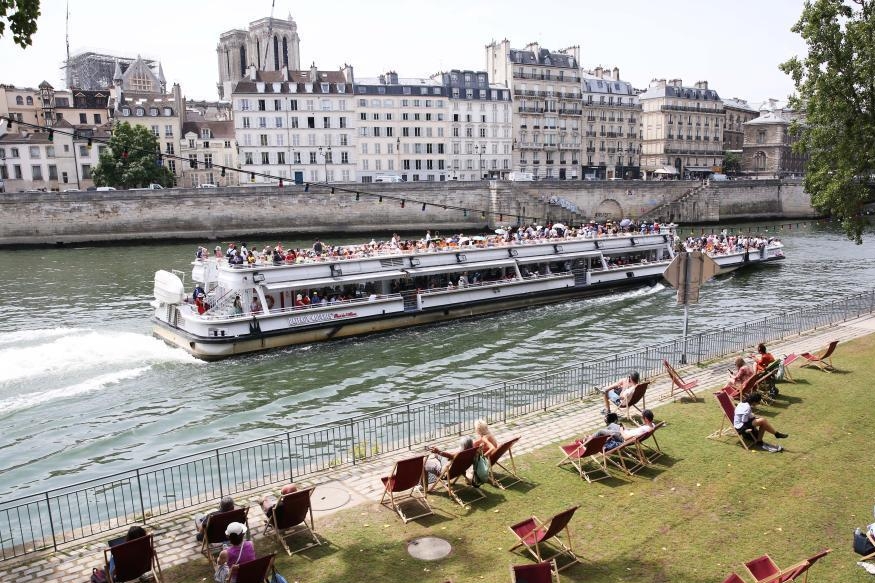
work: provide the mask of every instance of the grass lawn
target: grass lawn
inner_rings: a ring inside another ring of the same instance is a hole
[[[561,456],[556,444],[517,458],[517,469],[529,482],[504,491],[484,485],[488,497],[465,510],[442,493],[428,497],[437,514],[404,525],[394,514],[374,502],[317,520],[316,529],[327,544],[291,557],[270,539],[256,539],[258,555],[277,551],[277,570],[292,583],[379,581],[417,583],[452,582],[510,582],[509,565],[533,562],[528,556],[508,551],[515,541],[507,526],[534,514],[543,519],[572,505],[581,505],[571,523],[573,546],[585,562],[562,571],[562,581],[719,583],[732,571],[751,581],[742,563],[767,552],[783,568],[827,547],[834,551],[811,569],[811,582],[869,582],[873,578],[857,565],[851,548],[853,528],[872,522],[875,457],[871,454],[875,422],[870,374],[875,355],[875,335],[839,345],[834,361],[840,370],[832,374],[795,366],[792,372],[798,384],[780,383],[781,397],[771,406],[761,406],[757,411],[790,437],[782,442],[784,453],[745,452],[734,436],[712,441],[705,437],[719,427],[721,413],[715,399],[706,391],[698,402],[675,403],[656,409],[656,418],[669,424],[656,435],[666,455],[636,476],[587,484],[573,470],[555,467]],[[407,554],[406,541],[428,535],[446,538],[454,548],[448,558],[431,562],[418,561]],[[206,559],[193,557],[192,563],[164,572],[167,583],[213,581]]]

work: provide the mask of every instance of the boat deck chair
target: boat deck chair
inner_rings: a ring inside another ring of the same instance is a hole
[[[203,531],[204,535],[203,539],[201,552],[208,558],[215,568],[218,552],[213,553],[214,550],[218,551],[222,551],[222,544],[228,541],[225,531],[228,525],[233,522],[238,522],[247,525],[248,531],[247,513],[248,515],[248,507],[242,507],[230,511],[213,513],[208,516],[204,524]]]
[[[311,487],[284,495],[283,495],[275,505],[269,520],[265,524],[263,534],[273,533],[289,555],[320,545],[322,543],[314,531],[314,523],[311,502],[311,497],[315,487]],[[301,533],[310,541],[291,550],[286,538]],[[309,525],[306,523],[309,515]]]
[[[425,487],[425,465],[427,457],[423,455],[396,461],[390,475],[381,478],[384,488],[381,504],[395,511],[405,524],[412,520],[434,514],[428,502]],[[407,513],[404,508],[408,506],[415,507],[413,513]]]
[[[750,450],[750,447],[745,439],[744,435],[734,428],[734,406],[729,395],[724,389],[713,394],[721,407],[722,412],[720,429],[707,436],[710,439],[716,439],[732,434],[736,435],[745,449]],[[749,436],[755,441],[752,435],[747,432],[743,432]]]
[[[533,516],[509,527],[519,541],[509,549],[513,551],[522,546],[539,562],[551,559],[555,560],[567,557],[568,562],[559,568],[557,560],[557,572],[581,561],[579,557],[573,552],[571,535],[568,525],[579,505],[575,505],[555,515],[546,522],[541,522],[537,517]],[[544,556],[541,549],[546,550],[552,550],[552,554]],[[564,531],[564,540],[560,534]]]
[[[579,475],[589,483],[611,477],[603,451],[609,435],[596,435],[582,442],[578,441],[567,445],[561,445],[560,448],[565,456],[556,466],[562,466],[570,463],[578,471]],[[592,478],[593,474],[602,473],[602,477]],[[591,469],[585,469],[590,465]]]
[[[151,574],[157,583],[161,583],[161,569],[154,547],[152,534],[118,544],[104,550],[105,572],[110,583],[118,583],[135,580],[146,574]],[[110,568],[110,558],[113,558],[114,575]]]
[[[237,565],[236,583],[263,583],[270,580],[268,576],[274,566],[275,554],[271,554]]]
[[[679,374],[667,360],[663,360],[664,366],[671,380],[671,387],[670,398],[674,398],[675,388],[686,393],[689,398],[696,402],[697,397],[693,389],[699,385],[699,379],[693,379],[685,382]]]
[[[474,464],[475,458],[479,451],[478,447],[473,447],[456,453],[455,455],[444,468],[437,480],[431,487],[432,490],[439,485],[443,486],[451,498],[464,507],[468,504],[460,498],[459,493],[468,489],[473,490],[473,494],[477,495],[470,501],[476,501],[487,497],[479,488],[475,488],[470,484],[460,487],[457,483],[460,478],[467,480],[466,473]]]
[[[497,449],[488,457],[490,468],[490,482],[495,486],[501,489],[505,489],[518,483],[524,481],[517,473],[512,451],[512,447],[519,441],[520,437],[518,436],[509,439],[499,445]],[[507,454],[509,461],[510,468],[504,465],[500,460]],[[500,478],[496,478],[495,467],[501,468],[504,473]]]
[[[838,340],[834,340],[822,351],[818,354],[814,354],[806,352],[801,353],[800,356],[807,361],[801,366],[812,366],[826,372],[833,372],[835,369],[831,361],[831,357],[839,341]]]
[[[645,381],[637,384],[625,405],[622,405],[622,400],[621,403],[620,408],[625,410],[625,417],[630,421],[637,424],[631,417],[631,410],[634,409],[641,415],[643,410],[638,405],[640,402],[642,407],[646,408],[646,403],[645,398],[647,389],[649,385],[649,381]]]
[[[557,570],[555,561],[550,560],[528,565],[519,565],[511,566],[512,583],[553,583],[554,579],[556,583],[560,582],[559,575]]]

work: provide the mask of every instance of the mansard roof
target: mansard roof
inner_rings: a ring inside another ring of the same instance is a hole
[[[517,64],[550,66],[568,68],[577,68],[578,64],[575,60],[573,56],[562,53],[556,53],[542,48],[537,51],[513,49],[510,50],[510,62]]]

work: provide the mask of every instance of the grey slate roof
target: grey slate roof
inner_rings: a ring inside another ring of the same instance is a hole
[[[572,56],[561,53],[554,53],[542,48],[536,54],[534,51],[513,49],[510,50],[510,61],[515,64],[552,66],[566,68],[577,68],[577,64]]]

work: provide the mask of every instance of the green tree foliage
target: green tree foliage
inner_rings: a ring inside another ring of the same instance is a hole
[[[32,37],[37,29],[37,20],[40,15],[40,0],[0,0],[0,38],[5,34],[7,23],[13,36],[13,42],[24,48],[32,45]]]
[[[781,65],[781,69],[792,77],[798,93],[790,98],[790,107],[804,113],[804,120],[790,129],[799,132],[800,140],[795,147],[809,155],[804,182],[806,191],[810,193],[815,208],[840,220],[847,236],[861,244],[863,227],[862,206],[872,193],[868,185],[875,172],[875,0],[806,0],[801,17],[792,30],[800,35],[807,44],[808,54],[804,57],[794,57]]]
[[[157,139],[149,130],[142,126],[133,126],[125,122],[115,126],[108,147],[101,154],[92,174],[95,184],[99,186],[110,186],[121,189],[145,187],[153,182],[168,187],[173,185],[173,175],[166,167],[158,164],[159,143]]]
[[[727,174],[734,174],[740,171],[741,162],[739,154],[733,151],[726,151],[724,154],[722,170]]]

